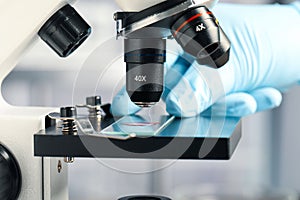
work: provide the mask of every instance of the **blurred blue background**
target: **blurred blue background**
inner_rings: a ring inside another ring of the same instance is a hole
[[[299,158],[300,142],[298,115],[300,111],[300,88],[294,88],[285,95],[283,105],[275,110],[257,114],[243,119],[243,136],[233,157],[230,161],[178,161],[126,160],[103,160],[99,161],[92,159],[76,159],[75,163],[70,166],[69,187],[71,200],[90,199],[110,200],[131,194],[159,194],[173,197],[175,199],[193,199],[192,196],[199,197],[203,194],[220,193],[249,193],[253,195],[269,190],[275,190],[289,193],[300,192],[300,162]],[[77,74],[95,48],[115,35],[115,24],[112,17],[114,12],[118,9],[114,2],[109,0],[80,0],[74,5],[94,29],[89,40],[73,55],[67,59],[60,59],[40,41],[28,52],[15,69],[6,79],[2,91],[7,101],[14,105],[59,107],[63,105],[74,105],[73,90]],[[95,89],[94,94],[101,94],[104,102],[110,102],[113,95],[122,83],[125,71],[122,61],[118,56],[109,70],[103,73],[110,75]],[[77,88],[82,98],[82,102],[74,102],[79,103],[84,102],[85,97],[91,95],[88,79]],[[92,61],[101,69],[101,55]],[[249,3],[267,3],[270,1],[252,0]],[[248,3],[244,0],[243,1],[225,1],[230,2]],[[117,55],[121,55],[121,48],[119,52],[111,52]],[[152,172],[153,170],[162,167],[162,169]]]

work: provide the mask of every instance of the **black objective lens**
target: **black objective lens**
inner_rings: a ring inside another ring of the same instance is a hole
[[[195,57],[199,64],[207,65],[213,67],[219,68],[226,64],[229,59],[230,49],[230,42],[222,29],[219,25],[218,21],[212,13],[206,7],[202,6],[201,7],[193,8],[187,11],[173,24],[172,29],[172,33],[177,42],[181,45],[184,50]]]
[[[150,39],[144,38],[142,39],[125,39],[125,49],[126,75],[126,88],[132,102],[141,107],[148,107],[153,105],[160,100],[161,95],[163,91],[164,62],[166,61],[166,40],[162,39]]]
[[[171,200],[170,198],[159,196],[127,196],[129,197],[125,197],[118,199],[121,200]]]

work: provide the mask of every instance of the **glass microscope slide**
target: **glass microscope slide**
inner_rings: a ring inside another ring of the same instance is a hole
[[[113,135],[124,135],[135,134],[137,137],[142,136],[146,137],[149,136],[153,136],[157,135],[174,120],[175,117],[171,116],[156,116],[148,117],[137,115],[134,115],[130,116],[126,116],[120,119],[108,127],[102,130],[101,132],[102,134]]]

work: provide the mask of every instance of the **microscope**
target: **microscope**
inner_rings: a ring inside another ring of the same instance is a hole
[[[160,100],[164,87],[164,64],[166,61],[166,43],[167,39],[175,39],[185,52],[193,56],[196,61],[200,64],[216,68],[220,68],[229,61],[230,47],[230,42],[220,26],[218,20],[206,6],[210,7],[216,1],[190,0],[175,0],[171,1],[153,1],[150,7],[144,6],[151,1],[142,1],[136,4],[132,2],[128,5],[134,4],[139,8],[144,8],[140,11],[120,12],[115,13],[114,18],[117,23],[117,37],[124,37],[124,60],[126,63],[126,88],[132,102],[141,107],[150,107]],[[125,9],[133,10],[126,5],[126,1],[118,1]]]
[[[21,199],[26,200],[38,199],[49,200],[68,200],[68,165],[74,161],[74,157],[93,158],[128,158],[163,159],[229,159],[234,151],[241,136],[241,126],[238,119],[225,119],[220,133],[215,133],[213,128],[203,129],[202,124],[208,120],[200,118],[190,119],[176,119],[172,117],[166,119],[167,124],[160,128],[160,134],[149,137],[141,137],[137,134],[128,134],[112,135],[100,131],[109,127],[113,129],[118,121],[109,114],[109,105],[102,105],[100,97],[88,97],[84,106],[56,108],[20,107],[10,106],[0,94],[0,199],[7,200]],[[230,43],[220,26],[218,21],[209,9],[214,5],[215,1],[207,0],[115,0],[124,11],[115,13],[114,18],[117,22],[117,36],[124,38],[124,59],[126,63],[126,77],[127,92],[134,103],[142,107],[149,107],[158,102],[163,91],[164,64],[166,60],[166,39],[174,39],[188,53],[192,55],[198,63],[217,68],[222,66],[229,60]],[[61,57],[67,57],[79,47],[91,33],[91,28],[69,3],[71,1],[59,0],[32,0],[22,1],[13,0],[0,2],[0,24],[4,27],[0,34],[0,75],[1,85],[5,78],[15,66],[22,55],[34,42],[39,36],[49,47]],[[90,114],[85,118],[77,117],[77,109],[81,107],[88,108]],[[170,198],[160,197],[141,196],[139,197],[126,197],[120,199],[150,199],[161,200]],[[207,148],[204,155],[198,153],[205,143],[214,144],[211,148]],[[202,128],[198,129],[183,128],[192,125]],[[182,135],[176,134],[180,128]]]

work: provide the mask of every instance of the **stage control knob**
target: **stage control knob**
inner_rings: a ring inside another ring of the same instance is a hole
[[[17,199],[20,193],[21,189],[21,185],[22,181],[21,177],[21,173],[19,165],[17,161],[11,152],[4,145],[0,144],[0,199],[3,200],[13,200]]]

